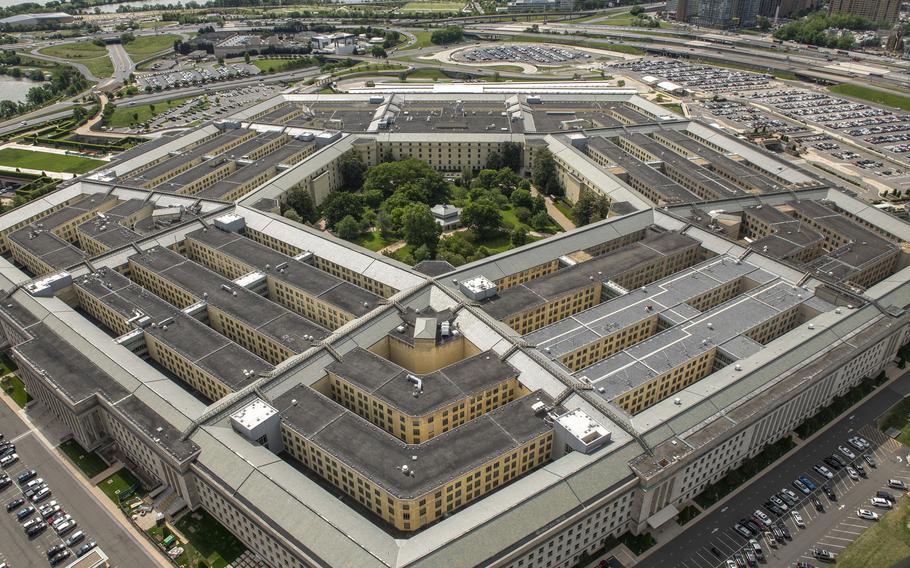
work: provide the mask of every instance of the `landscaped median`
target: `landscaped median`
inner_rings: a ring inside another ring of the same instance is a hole
[[[839,553],[836,564],[842,568],[886,568],[894,566],[897,562],[910,556],[910,532],[908,528],[910,524],[910,499],[904,494],[899,500],[894,509],[882,515],[881,519],[873,524],[845,549]]]
[[[247,547],[204,510],[200,509],[186,514],[177,521],[174,528],[163,524],[157,524],[147,531],[148,536],[160,547],[164,550],[177,566],[189,568],[205,567],[212,568],[223,568],[241,556]]]
[[[60,445],[58,448],[68,459],[82,471],[86,478],[91,479],[103,472],[108,466],[100,456],[96,453],[85,450],[80,444],[73,439],[70,439]]]

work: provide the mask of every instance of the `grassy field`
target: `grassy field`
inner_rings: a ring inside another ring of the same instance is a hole
[[[173,34],[162,34],[160,35],[149,35],[137,36],[134,41],[124,44],[124,49],[131,57],[135,61],[141,60],[163,51],[173,49],[174,41],[180,39],[180,36]]]
[[[98,484],[98,488],[103,492],[116,504],[120,504],[120,496],[125,494],[131,487],[138,486],[136,491],[135,495],[139,495],[143,494],[142,487],[138,485],[139,481],[128,469],[124,468],[119,471],[104,479]]]
[[[280,71],[285,66],[293,60],[291,59],[284,59],[267,58],[263,59],[259,59],[251,60],[250,64],[258,68],[263,72],[271,72]]]
[[[452,79],[444,74],[441,70],[432,68],[420,68],[422,69],[417,69],[407,75],[409,80],[414,79],[439,79],[441,80]]]
[[[831,92],[856,98],[890,107],[895,107],[905,110],[910,110],[910,97],[882,91],[872,88],[859,85],[849,84],[842,84],[829,87]]]
[[[910,446],[910,425],[907,424],[910,422],[910,398],[906,398],[896,405],[882,421],[879,426],[881,430],[885,431],[892,427],[902,431],[895,439],[905,445]]]
[[[75,440],[71,439],[59,445],[59,449],[84,473],[86,477],[90,479],[104,471],[109,466],[94,452],[88,452]]]
[[[176,523],[176,527],[188,541],[184,547],[185,554],[178,558],[178,564],[186,557],[188,567],[195,568],[199,565],[200,560],[212,568],[223,568],[236,559],[246,550],[245,546],[215,519],[205,511],[201,509],[184,516]]]
[[[910,505],[907,497],[903,496],[893,511],[885,513],[879,522],[874,523],[857,539],[838,555],[836,566],[843,568],[887,568],[893,566],[899,561],[910,556],[910,530],[907,525],[910,521]]]
[[[42,48],[39,53],[64,59],[85,65],[93,75],[99,78],[111,77],[113,70],[113,65],[107,53],[107,49],[89,42],[72,42]]]
[[[410,1],[405,4],[398,12],[458,12],[466,5],[462,2]]]
[[[353,242],[372,251],[377,252],[392,242],[394,242],[383,239],[380,235],[378,231],[371,231],[365,233],[355,240]]]
[[[108,127],[121,128],[132,127],[136,125],[144,123],[159,114],[164,112],[170,108],[181,105],[189,99],[186,98],[180,98],[157,103],[153,105],[140,105],[132,107],[127,107],[117,108],[107,122]]]
[[[683,115],[683,110],[681,104],[675,103],[667,103],[660,105],[681,116]]]
[[[426,31],[415,31],[417,32],[412,32],[416,39],[415,43],[405,48],[402,48],[401,51],[413,49],[418,49],[432,46],[431,38],[432,32]]]
[[[14,375],[2,379],[2,387],[7,394],[14,400],[18,406],[23,407],[31,401],[32,397],[26,392],[25,387],[21,380]]]
[[[96,168],[107,162],[85,157],[11,148],[5,148],[0,151],[0,165],[45,171],[81,174]]]
[[[602,25],[623,26],[634,26],[637,19],[628,12],[623,13],[619,13],[599,21],[597,23]],[[660,27],[664,27],[662,22]]]

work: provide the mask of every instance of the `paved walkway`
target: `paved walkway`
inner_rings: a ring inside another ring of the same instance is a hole
[[[566,231],[570,231],[576,228],[574,222],[565,215],[558,209],[553,201],[549,196],[544,196],[547,213],[552,218]],[[539,195],[539,193],[535,187],[531,191],[533,196]]]
[[[49,452],[63,469],[67,471],[77,483],[82,485],[92,496],[97,503],[105,510],[113,521],[124,528],[134,542],[145,550],[148,556],[147,560],[153,560],[157,562],[156,566],[163,568],[171,568],[171,564],[162,558],[160,552],[141,534],[130,524],[123,514],[104,493],[88,482],[82,472],[73,464],[56,450],[56,445],[49,441],[41,428],[35,425],[26,410],[20,407],[0,388],[0,397],[3,401],[29,428],[31,433]],[[105,543],[101,543],[102,549]],[[147,559],[135,559],[141,561]]]

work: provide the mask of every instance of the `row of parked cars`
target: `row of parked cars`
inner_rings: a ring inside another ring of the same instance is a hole
[[[854,480],[867,477],[865,466],[857,461],[859,454],[869,467],[878,467],[875,458],[863,452],[871,448],[871,443],[859,436],[854,436],[843,445],[837,446],[837,451],[823,459],[823,464],[814,464],[813,469],[824,480],[819,484],[804,473],[791,482],[793,489],[785,487],[769,497],[763,505],[764,510],[758,509],[749,517],[742,519],[732,527],[735,532],[749,540],[749,544],[727,561],[728,568],[743,568],[756,565],[763,557],[756,537],[763,534],[770,546],[774,547],[793,537],[781,518],[789,514],[797,527],[805,528],[805,521],[796,509],[803,497],[809,499],[817,511],[824,512],[824,506],[815,493],[817,489],[824,493],[831,502],[837,501],[837,494],[825,482],[834,477],[834,472],[844,469],[849,477]],[[818,548],[813,555],[820,560],[833,561],[837,554]],[[856,514],[862,518],[878,517],[875,513],[861,508]],[[880,491],[872,501],[873,506],[882,506],[879,500],[886,500]],[[798,568],[812,568],[809,563],[800,563]],[[889,480],[897,486],[905,485],[899,480]]]
[[[35,538],[50,528],[63,540],[46,551],[48,560],[52,566],[59,564],[74,554],[79,558],[97,546],[94,541],[85,543],[74,551],[69,550],[85,540],[85,534],[81,531],[76,531],[77,521],[55,500],[49,500],[53,491],[35,469],[27,469],[16,474],[15,481],[22,492],[20,496],[13,499],[6,504],[7,512],[14,514],[29,538]],[[0,490],[6,489],[14,482],[5,472],[0,480]]]

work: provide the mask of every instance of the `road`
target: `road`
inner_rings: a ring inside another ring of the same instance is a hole
[[[740,492],[710,514],[697,517],[688,528],[638,564],[637,568],[664,568],[681,565],[701,552],[703,547],[714,541],[719,533],[730,534],[735,523],[762,505],[769,496],[784,487],[791,488],[790,484],[799,474],[808,473],[813,480],[819,476],[812,469],[813,464],[818,463],[838,445],[842,444],[861,426],[873,423],[876,418],[910,393],[910,373],[905,373],[893,383],[881,389],[848,416],[842,418],[811,442],[802,446],[787,459],[754,481],[747,489]],[[696,559],[692,566],[700,565]]]
[[[99,84],[99,88],[103,89],[111,83],[124,83],[134,68],[134,64],[127,52],[122,44],[108,44],[107,48],[109,56],[113,64],[114,72],[111,78]]]
[[[101,506],[85,486],[74,478],[61,462],[62,457],[48,450],[21,419],[4,403],[0,401],[0,432],[15,443],[21,461],[7,470],[14,480],[18,473],[27,469],[36,469],[52,490],[53,496],[79,523],[78,529],[85,531],[87,540],[95,540],[110,558],[112,567],[145,566],[159,566],[163,561],[158,557],[153,558],[133,538],[131,534],[109,510]],[[0,554],[15,567],[23,566],[38,567],[47,565],[46,550],[50,531],[35,540],[29,540],[18,525],[14,516],[6,514],[5,507],[0,510]],[[4,504],[19,494],[14,485],[0,492],[0,499]]]

